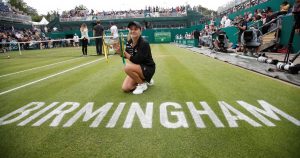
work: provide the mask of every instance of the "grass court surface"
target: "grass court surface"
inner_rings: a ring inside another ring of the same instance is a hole
[[[299,120],[300,116],[300,88],[234,66],[169,44],[152,44],[151,49],[157,68],[154,76],[155,84],[141,95],[126,94],[121,91],[121,85],[125,75],[121,58],[116,55],[110,56],[108,64],[102,56],[96,56],[95,47],[88,47],[89,57],[80,57],[82,49],[74,48],[62,48],[43,50],[24,51],[22,57],[16,52],[9,53],[11,59],[6,59],[6,55],[0,53],[0,118],[32,102],[44,102],[48,105],[54,102],[70,102],[80,102],[80,107],[64,116],[57,127],[49,127],[54,117],[39,126],[31,126],[53,110],[48,111],[24,126],[17,126],[21,122],[41,109],[37,110],[20,120],[10,124],[0,126],[0,157],[155,157],[284,157],[300,157],[300,126],[296,125],[279,115],[281,121],[266,117],[277,126],[271,127],[267,126],[237,103],[238,99],[262,109],[257,100],[264,100],[281,110]],[[97,128],[89,127],[95,118],[84,123],[80,117],[71,127],[66,128],[62,126],[81,109],[87,102],[94,102],[94,111],[108,102],[113,102],[112,107]],[[130,107],[133,102],[138,102],[145,112],[146,102],[153,102],[152,128],[143,128],[136,115],[131,128],[122,128]],[[205,101],[216,114],[225,127],[217,128],[208,116],[202,116],[206,128],[197,128],[186,102],[192,102],[200,110],[199,101]],[[168,117],[171,122],[177,122],[177,117],[170,112],[183,112],[188,124],[187,128],[178,128],[172,129],[162,126],[160,122],[160,105],[165,102],[177,102],[182,108],[176,109],[172,107],[168,107]],[[261,127],[254,127],[246,121],[238,120],[238,127],[234,128],[230,127],[217,101],[224,101],[250,118],[261,124]],[[126,104],[114,128],[105,128],[120,102],[125,102]]]

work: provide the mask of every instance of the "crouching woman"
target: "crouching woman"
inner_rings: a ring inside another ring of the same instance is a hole
[[[141,94],[147,89],[149,85],[153,85],[154,82],[152,78],[155,72],[156,66],[156,65],[152,57],[150,46],[148,42],[141,36],[141,25],[137,22],[133,21],[128,24],[129,31],[130,33],[130,37],[131,39],[127,41],[125,53],[124,51],[124,57],[130,62],[127,62],[125,68],[124,66],[124,70],[127,75],[123,82],[122,89],[125,92],[129,92],[133,91],[133,94]]]

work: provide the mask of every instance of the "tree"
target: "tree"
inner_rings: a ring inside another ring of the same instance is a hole
[[[55,19],[55,16],[56,18],[59,14],[59,12],[54,10],[53,10],[49,12],[48,12],[46,16],[44,17],[49,21],[51,21]]]
[[[32,21],[38,22],[42,20],[42,16],[38,15],[32,15],[34,16],[30,16],[32,17]]]
[[[196,6],[197,9],[195,9],[203,15],[203,16],[210,17],[212,13],[213,14],[215,15],[218,13],[216,11],[210,10],[200,5]]]
[[[20,10],[20,11],[24,11],[22,12],[27,13],[27,4],[22,0],[8,0],[7,2],[12,6]]]
[[[81,4],[81,5],[74,7],[77,8],[79,10],[88,10],[87,7]]]

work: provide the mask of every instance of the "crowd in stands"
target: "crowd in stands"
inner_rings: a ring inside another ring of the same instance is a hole
[[[239,3],[234,2],[237,1],[235,0],[233,2],[229,2],[229,5],[225,6],[227,7],[219,8],[218,11],[219,15],[224,15],[236,12],[242,10],[250,8],[254,6],[268,1],[269,0],[244,0]]]
[[[92,10],[76,8],[69,11],[63,11],[61,17],[61,21],[77,21],[96,20],[113,19],[134,18],[155,17],[177,16],[185,16],[186,14],[186,7],[182,6],[180,6],[173,8],[166,8],[155,6],[157,7],[146,6],[145,9],[136,10],[116,11],[102,11],[102,12],[91,9]]]
[[[40,29],[34,27],[30,29],[21,29],[23,30],[14,29],[14,27],[0,26],[0,43],[1,41],[0,48],[0,52],[4,52],[9,51],[14,49],[18,49],[18,46],[16,42],[28,42],[26,43],[21,43],[21,49],[29,49],[34,47],[35,48],[48,48],[48,43],[44,42],[40,43],[41,42],[37,43],[36,41],[44,41],[50,39],[46,37],[44,32]]]
[[[1,53],[14,50],[19,50],[18,43],[16,42],[20,42],[20,46],[21,50],[38,49],[47,49],[61,47],[71,47],[76,46],[78,47],[79,38],[75,33],[74,37],[77,37],[77,39],[73,38],[63,39],[57,38],[59,39],[52,39],[46,36],[46,32],[45,28],[39,28],[33,27],[30,29],[14,29],[14,27],[9,27],[1,25],[0,26],[0,53]]]
[[[0,2],[0,17],[3,18],[9,18],[11,21],[11,19],[23,22],[23,21],[26,22],[31,21],[31,17],[27,15],[23,12],[9,5],[11,4],[8,3]]]

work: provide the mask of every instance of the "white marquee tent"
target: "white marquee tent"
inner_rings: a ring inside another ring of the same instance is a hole
[[[40,22],[32,22],[34,26],[35,25],[47,25],[49,23],[44,16]]]

